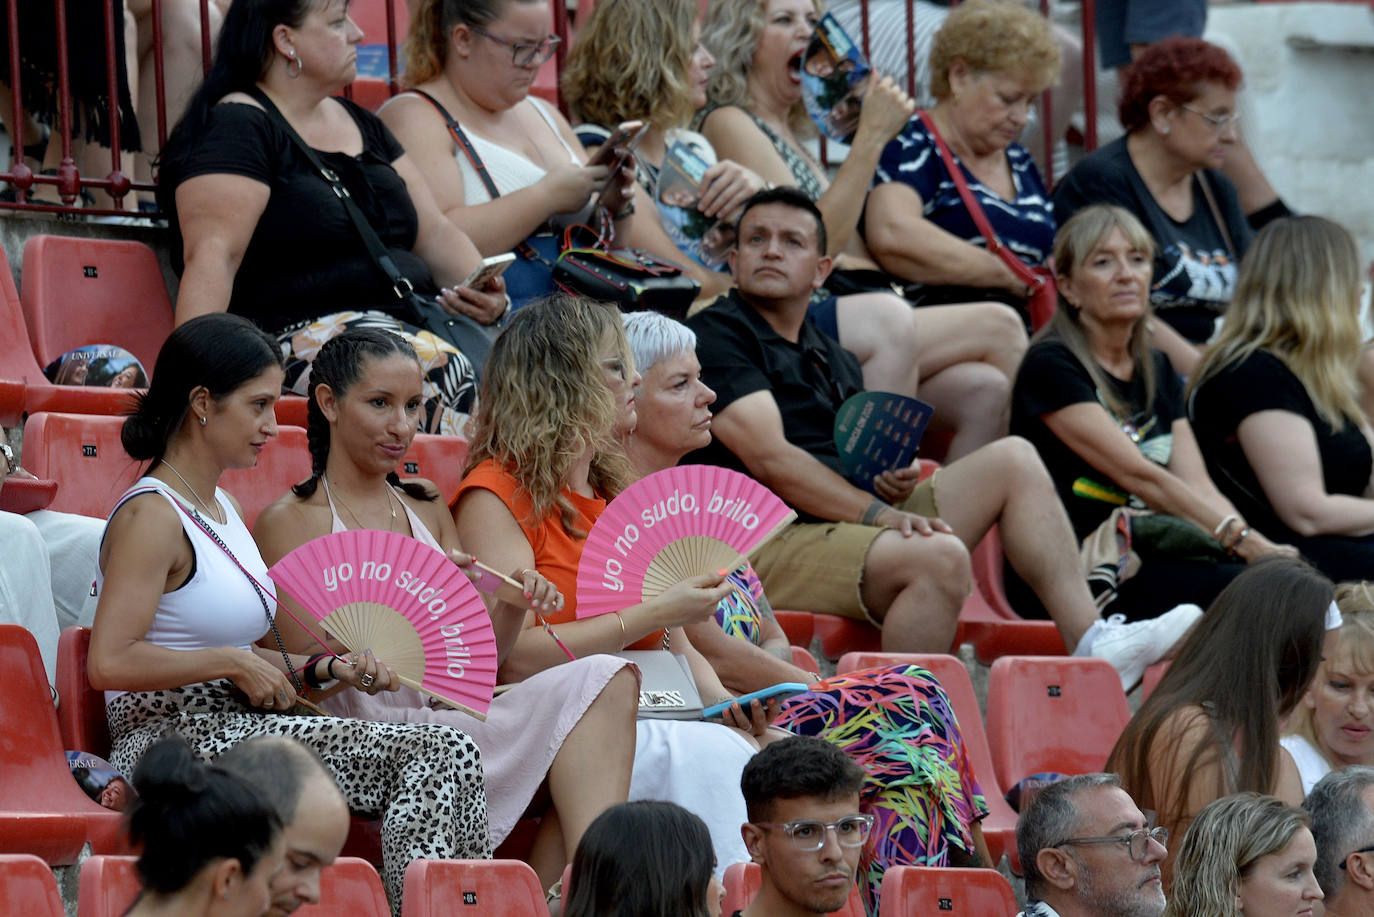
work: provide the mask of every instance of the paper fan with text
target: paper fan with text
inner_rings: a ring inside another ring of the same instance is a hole
[[[294,549],[268,571],[279,588],[320,622],[329,634],[355,653],[370,648],[377,659],[392,667],[403,684],[483,719],[490,706],[496,677],[497,648],[487,608],[464,572],[442,553],[410,537],[378,530],[350,530],[319,537]]]
[[[781,499],[751,477],[709,464],[671,467],[640,479],[614,499],[594,524],[584,546],[578,570],[576,615],[581,619],[618,610],[653,597],[688,577],[732,568],[797,517]]]

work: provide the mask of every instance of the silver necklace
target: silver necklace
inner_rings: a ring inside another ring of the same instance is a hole
[[[203,500],[193,487],[189,483],[164,457],[161,463],[169,469],[177,478],[182,484],[188,488],[194,498],[212,519],[213,519],[219,524],[225,524],[226,518],[220,518],[222,512],[218,514],[212,509],[210,504]]]

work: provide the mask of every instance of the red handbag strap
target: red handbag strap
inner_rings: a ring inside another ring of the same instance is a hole
[[[935,143],[944,164],[965,206],[978,229],[985,239],[988,251],[998,256],[1017,278],[1028,284],[1034,292],[1045,282],[1045,277],[1036,273],[1018,257],[1003,245],[991,226],[982,207],[973,194],[963,174],[963,170],[939,133],[928,111],[920,110],[918,115]]]
[[[458,122],[437,99],[425,91],[412,88],[409,92],[429,102],[444,120],[451,136],[481,180],[492,201],[501,196],[483,161]],[[523,257],[531,260],[544,261],[526,241],[521,240],[514,249]]]

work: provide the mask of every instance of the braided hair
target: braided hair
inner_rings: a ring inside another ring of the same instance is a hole
[[[419,358],[412,345],[402,337],[386,330],[370,328],[359,328],[346,331],[327,341],[321,348],[311,365],[307,411],[307,442],[312,464],[311,476],[292,488],[293,494],[305,500],[314,494],[325,471],[329,454],[331,433],[329,423],[318,403],[317,387],[327,383],[337,398],[343,398],[363,375],[365,360],[381,359],[398,354],[413,360],[419,365]],[[387,483],[416,499],[433,500],[435,495],[419,483],[402,482],[394,470],[387,474]]]

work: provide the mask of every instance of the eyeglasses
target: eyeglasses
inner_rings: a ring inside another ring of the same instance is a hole
[[[1166,827],[1156,827],[1152,829],[1140,829],[1125,835],[1098,837],[1071,838],[1053,846],[1097,844],[1113,843],[1126,845],[1132,861],[1143,861],[1148,854],[1148,842],[1152,840],[1166,848],[1170,832]]]
[[[1339,863],[1339,868],[1343,869],[1347,869],[1347,862],[1350,856],[1371,852],[1374,852],[1374,846],[1366,846],[1350,853]]]
[[[1238,111],[1223,115],[1211,114],[1186,103],[1182,103],[1180,107],[1201,117],[1217,132],[1224,131],[1227,127],[1237,125],[1242,115]]]
[[[513,64],[518,67],[528,67],[541,65],[552,57],[561,40],[558,36],[550,34],[539,42],[523,41],[513,41],[499,37],[477,26],[470,26],[471,30],[497,43],[511,48]]]
[[[849,815],[829,824],[813,820],[801,820],[781,824],[769,822],[754,822],[761,828],[780,828],[791,841],[794,847],[803,851],[817,851],[825,845],[829,830],[833,829],[839,844],[844,847],[853,848],[862,846],[868,837],[874,822],[874,815]]]

